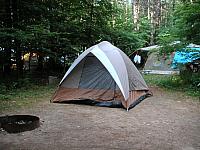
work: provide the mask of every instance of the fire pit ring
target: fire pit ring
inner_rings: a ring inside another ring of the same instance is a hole
[[[40,121],[39,117],[30,115],[12,115],[10,116],[1,116],[0,119],[0,128],[1,128],[9,133],[17,133],[27,131],[34,130],[34,129],[39,127],[40,125]]]

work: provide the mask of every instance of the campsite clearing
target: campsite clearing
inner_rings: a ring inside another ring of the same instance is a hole
[[[133,150],[142,149],[153,150],[157,149],[168,150],[196,150],[200,149],[200,103],[196,100],[190,97],[187,97],[180,92],[168,92],[156,87],[150,88],[153,92],[154,96],[147,99],[128,112],[124,109],[116,108],[98,107],[94,106],[67,104],[49,103],[49,97],[31,107],[5,113],[0,115],[13,114],[27,114],[40,116],[42,126],[34,130],[15,134],[9,134],[3,131],[0,131],[0,149],[4,150],[18,149],[51,150],[60,149],[58,150],[75,149],[135,149]]]

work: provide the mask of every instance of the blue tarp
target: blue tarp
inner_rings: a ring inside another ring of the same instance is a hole
[[[175,68],[173,69],[177,68],[178,64],[184,64],[192,62],[195,60],[200,59],[200,48],[189,48],[185,49],[182,49],[182,51],[177,51],[174,56],[172,64],[172,68]]]

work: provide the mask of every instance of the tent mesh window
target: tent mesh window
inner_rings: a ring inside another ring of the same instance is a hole
[[[82,73],[79,85],[79,88],[90,89],[99,89],[110,90],[114,90],[116,86],[115,82],[108,71],[106,69],[102,64],[96,57],[92,56],[87,56],[85,62],[83,63],[85,63],[83,67]]]

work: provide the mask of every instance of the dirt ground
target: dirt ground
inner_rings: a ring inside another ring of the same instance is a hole
[[[91,149],[100,150],[115,149],[124,150],[128,149],[137,150],[200,150],[200,102],[189,97],[183,96],[183,94],[175,92],[167,92],[155,87],[150,89],[154,92],[154,96],[147,99],[128,112],[126,110],[118,108],[110,108],[84,105],[66,104],[61,104],[49,103],[48,97],[44,102],[37,104],[31,108],[25,108],[14,112],[10,112],[0,115],[23,114],[36,115],[40,117],[42,123],[40,127],[34,130],[15,134],[9,134],[4,131],[0,131],[0,150],[11,150],[15,149],[26,150],[58,150],[77,149],[86,150]]]

